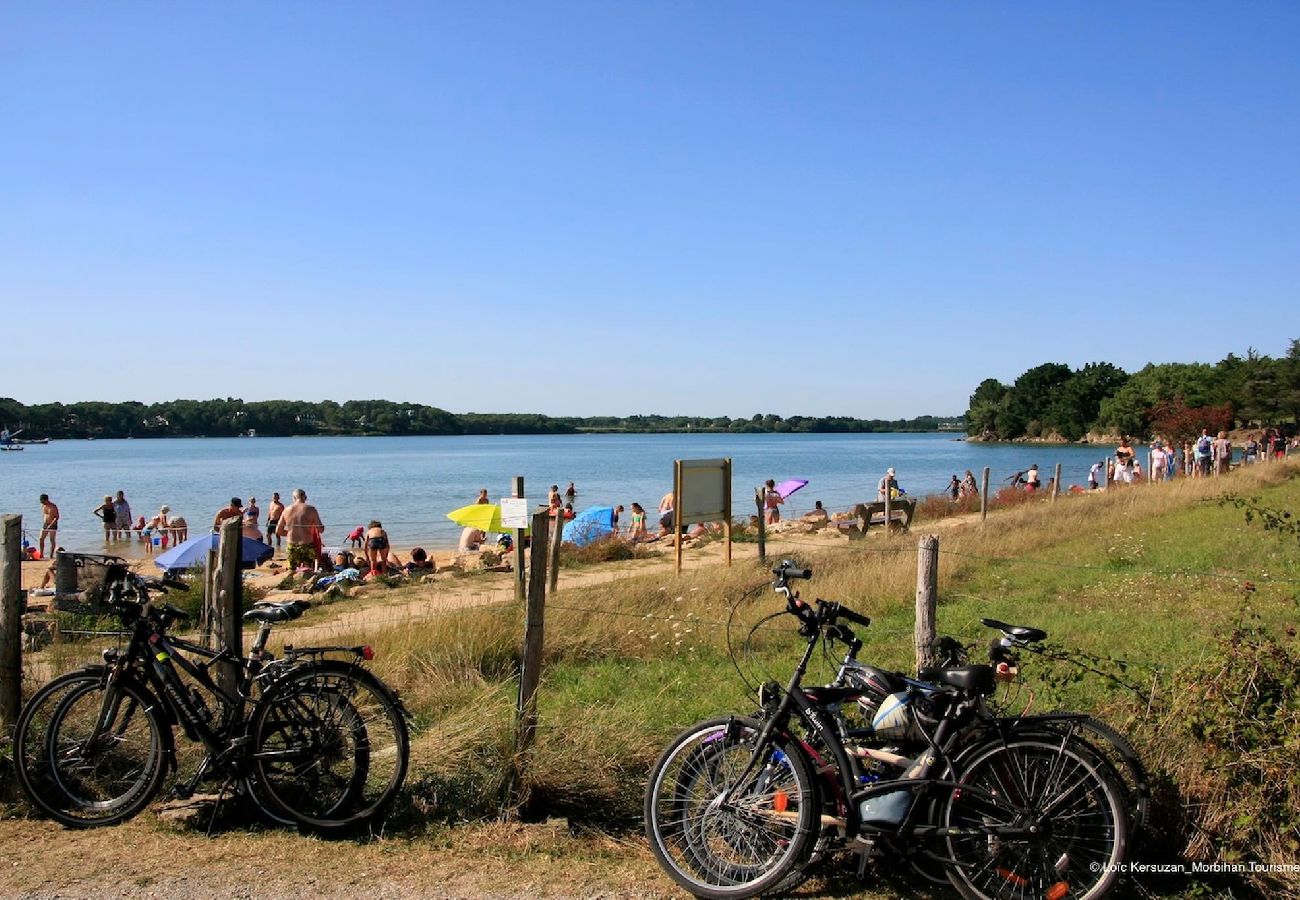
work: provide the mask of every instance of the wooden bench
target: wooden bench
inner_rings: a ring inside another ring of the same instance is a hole
[[[883,500],[870,503],[858,503],[852,510],[853,519],[839,520],[834,523],[840,532],[853,536],[864,536],[873,525],[885,525],[885,503]],[[916,507],[916,499],[899,498],[890,501],[890,509],[889,524],[891,528],[898,527],[905,531],[909,529]]]

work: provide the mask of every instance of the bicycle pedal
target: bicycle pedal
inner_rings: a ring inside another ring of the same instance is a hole
[[[173,800],[188,800],[192,798],[194,794],[194,790],[190,786],[177,784],[171,788],[170,795]]]

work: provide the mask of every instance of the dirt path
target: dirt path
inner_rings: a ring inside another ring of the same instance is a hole
[[[367,843],[319,840],[283,831],[232,832],[206,837],[200,832],[177,829],[148,814],[119,827],[72,832],[45,821],[17,819],[0,821],[0,840],[7,849],[0,867],[0,892],[6,897],[41,898],[165,897],[174,900],[256,897],[260,900],[307,897],[390,898],[423,896],[477,898],[576,897],[647,898],[678,896],[658,871],[643,843],[615,841],[601,836],[573,837],[563,823],[473,826],[448,830],[430,837],[381,839]]]

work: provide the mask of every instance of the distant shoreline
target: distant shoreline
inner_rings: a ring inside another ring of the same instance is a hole
[[[491,431],[448,433],[402,433],[362,432],[269,434],[155,434],[99,435],[84,437],[52,437],[37,444],[105,440],[139,440],[256,439],[269,438],[280,439],[297,438],[312,439],[347,437],[370,438],[399,438],[518,437],[569,437],[599,435],[621,435],[638,436],[664,434],[687,435],[784,435],[792,437],[803,437],[816,434],[834,435],[857,434],[952,434],[952,439],[994,444],[1017,444],[1034,443],[1053,444],[1066,442],[1038,441],[978,441],[964,433],[938,429],[884,429],[872,431],[734,431],[726,429],[674,429],[652,430],[614,429],[579,429],[574,431],[530,432]]]
[[[0,429],[9,432],[6,437],[34,439],[115,439],[161,437],[311,436],[435,436],[618,433],[634,434],[665,433],[735,434],[740,433],[924,433],[965,431],[963,416],[920,416],[894,419],[762,414],[747,417],[638,414],[623,416],[552,416],[535,413],[456,413],[424,404],[377,400],[312,402],[283,400],[246,402],[239,399],[179,400],[151,404],[86,402],[25,405],[11,398],[0,398]]]

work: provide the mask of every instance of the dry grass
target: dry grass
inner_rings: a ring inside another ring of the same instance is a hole
[[[1165,665],[1159,684],[1177,683],[1181,666],[1198,664],[1215,654],[1215,637],[1235,616],[1242,565],[1281,575],[1296,569],[1296,553],[1209,502],[1229,491],[1245,496],[1275,489],[1294,479],[1300,466],[1253,466],[1224,479],[1188,480],[1049,499],[1035,494],[1013,508],[997,508],[983,527],[975,514],[919,525],[941,533],[940,629],[979,639],[978,615],[994,614],[1042,625],[1067,643],[1102,655],[1113,652]],[[725,624],[733,609],[744,626],[777,609],[764,566],[740,558],[732,568],[706,564],[673,578],[667,561],[611,563],[617,579],[585,587],[565,586],[592,576],[561,577],[561,592],[548,600],[541,732],[527,773],[537,806],[586,821],[626,825],[636,817],[646,769],[666,737],[692,720],[722,709],[745,709],[744,690],[729,668]],[[374,645],[377,673],[399,688],[415,719],[410,789],[392,826],[415,833],[443,822],[492,818],[497,809],[512,755],[514,694],[523,614],[513,601],[376,627],[377,614],[386,605],[416,603],[417,593],[394,592],[343,611],[337,605],[321,613],[345,624],[329,640]],[[842,544],[795,535],[773,536],[770,554],[794,556],[817,573],[806,593],[841,600],[875,618],[862,658],[900,668],[908,666],[917,536],[874,533],[868,540]],[[1169,735],[1183,725],[1171,714],[1153,714],[1094,680],[1063,681],[1040,687],[1039,709],[1060,703],[1090,709],[1131,730],[1171,787],[1205,773],[1194,739]],[[1293,589],[1261,579],[1256,604],[1271,627],[1294,615]],[[773,626],[756,662],[778,671],[794,646],[783,620]],[[1225,528],[1219,543],[1184,540],[1187,529]],[[1287,848],[1285,835],[1269,838],[1278,854]],[[1129,678],[1140,681],[1150,674],[1133,669]]]

